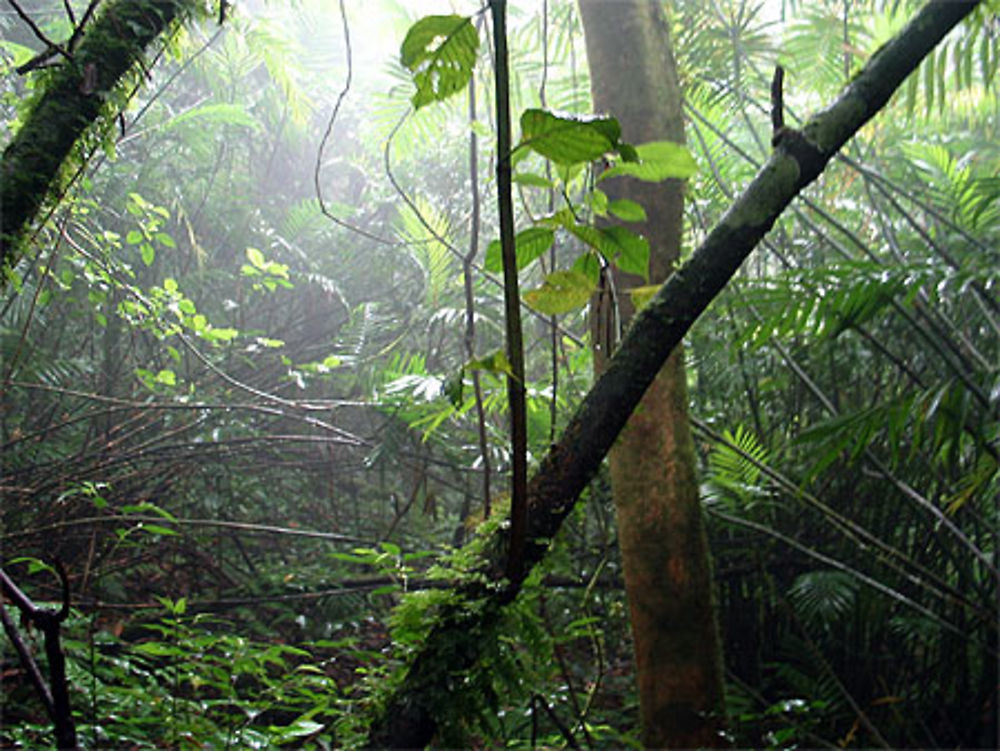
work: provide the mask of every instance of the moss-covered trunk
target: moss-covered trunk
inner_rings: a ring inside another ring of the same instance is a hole
[[[142,56],[146,48],[177,19],[193,12],[199,5],[193,0],[112,0],[85,33],[70,59],[63,59],[49,80],[11,142],[5,147],[0,169],[0,266],[13,266],[20,257],[22,237],[28,227],[36,218],[45,198],[53,187],[74,146],[87,129],[98,119],[105,101]]]
[[[700,511],[695,456],[689,425],[686,379],[682,348],[675,349],[643,397],[610,452],[611,478],[634,644],[643,744],[651,749],[723,746],[723,689],[718,635],[713,611],[709,555]],[[643,0],[610,3],[599,0],[580,0],[595,110],[615,115],[621,123],[625,140],[636,143],[660,140],[684,142],[682,100],[668,26],[660,3]],[[643,204],[648,220],[630,227],[642,233],[650,243],[650,282],[666,280],[680,254],[684,184],[676,180],[654,185],[620,177],[602,186],[612,199],[626,198]],[[594,320],[609,320],[607,305],[616,303],[622,326],[627,326],[634,314],[628,290],[647,283],[641,278],[616,272],[614,303],[606,294],[595,299]],[[601,372],[612,343],[596,335],[595,364]]]

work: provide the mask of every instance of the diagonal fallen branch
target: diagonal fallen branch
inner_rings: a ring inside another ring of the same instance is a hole
[[[834,103],[808,120],[801,132],[785,128],[775,134],[775,152],[685,265],[675,272],[632,324],[607,368],[576,411],[559,440],[544,458],[528,487],[528,545],[524,553],[522,574],[512,582],[466,585],[455,603],[442,609],[435,626],[411,661],[408,671],[374,718],[367,741],[374,747],[411,748],[427,746],[437,732],[448,684],[462,686],[460,677],[476,663],[491,638],[489,627],[497,621],[500,608],[515,598],[529,570],[544,557],[549,542],[583,491],[664,361],[797,194],[818,177],[838,150],[887,103],[892,95],[943,37],[975,9],[980,0],[933,0],[923,7],[903,30],[875,54]],[[481,562],[483,570],[499,577],[505,568],[505,545],[487,545],[497,558]]]

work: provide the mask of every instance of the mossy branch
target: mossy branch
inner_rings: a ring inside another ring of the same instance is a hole
[[[191,16],[201,5],[194,0],[113,0],[83,35],[71,58],[61,63],[51,75],[17,133],[4,150],[0,171],[0,266],[12,268],[23,254],[24,235],[37,217],[46,197],[58,184],[60,174],[78,140],[98,119],[109,96],[141,59],[147,47],[176,22]]]

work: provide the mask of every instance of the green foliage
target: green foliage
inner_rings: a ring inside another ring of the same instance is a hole
[[[580,308],[587,304],[594,290],[594,284],[589,277],[577,270],[555,271],[546,276],[543,285],[535,289],[525,291],[523,296],[526,303],[539,312],[549,315],[557,315],[567,313]]]
[[[627,161],[636,161],[635,148],[621,141],[621,129],[616,118],[600,115],[586,116],[563,115],[539,109],[526,109],[520,117],[521,141],[519,148],[529,148],[558,165],[569,165],[597,160],[606,154],[617,152]]]
[[[6,270],[10,293],[0,312],[0,362],[4,365],[2,545],[38,562],[24,575],[44,593],[52,553],[68,562],[79,608],[66,633],[74,705],[86,745],[261,746],[358,745],[370,712],[400,682],[431,629],[454,627],[450,650],[486,646],[484,662],[467,674],[434,675],[430,694],[454,746],[566,745],[557,717],[582,747],[635,747],[637,722],[627,625],[605,479],[597,482],[523,596],[476,631],[460,618],[484,604],[456,596],[450,585],[490,586],[491,574],[475,566],[489,533],[440,558],[427,554],[468,536],[483,506],[487,462],[492,496],[502,495],[507,464],[500,289],[474,268],[468,309],[458,258],[474,248],[488,271],[498,271],[495,214],[483,200],[474,238],[468,196],[491,188],[488,64],[473,21],[461,15],[419,20],[404,44],[404,64],[385,74],[367,54],[365,22],[353,16],[354,76],[323,156],[315,152],[345,73],[339,16],[308,0],[290,16],[268,11],[235,19],[205,51],[199,31],[179,37],[164,62],[131,74],[126,87],[143,84],[121,130],[111,116],[85,146],[116,158],[95,160],[38,236],[36,262]],[[988,746],[982,709],[991,699],[996,508],[998,209],[994,26],[986,11],[950,38],[891,104],[780,222],[686,341],[692,409],[724,439],[700,442],[707,508],[729,520],[709,516],[721,624],[726,632],[734,745],[764,748],[881,745],[858,719],[852,700],[893,747]],[[677,2],[672,12],[687,101],[690,149],[662,142],[627,146],[613,118],[588,116],[588,82],[575,3],[560,1],[512,11],[513,103],[526,113],[513,163],[519,194],[518,268],[537,317],[528,319],[528,402],[532,457],[538,457],[593,377],[584,308],[605,266],[645,275],[650,249],[632,223],[656,219],[641,205],[608,199],[606,179],[689,179],[684,244],[694,247],[770,150],[768,82],[776,59],[786,66],[786,118],[812,111],[910,14],[909,3],[785,3],[789,27],[774,23],[759,4]],[[31,747],[46,743],[47,724],[26,683],[12,674],[1,739]],[[15,132],[46,71],[19,78],[4,58],[0,132]],[[2,19],[4,54],[24,63],[33,40]],[[317,166],[328,210],[366,235],[331,222],[320,210],[312,179]],[[479,136],[479,184],[467,180],[471,132]],[[412,26],[398,7],[379,30]],[[462,92],[472,85],[479,108],[471,121]],[[637,305],[656,290],[650,285],[627,291]],[[109,114],[126,103],[125,89],[108,96]],[[477,325],[470,355],[464,337],[469,314]]]
[[[708,466],[709,471],[708,480],[722,495],[730,498],[741,504],[751,504],[756,500],[766,496],[761,480],[761,466],[767,464],[769,457],[766,448],[762,446],[752,432],[739,425],[733,433],[725,429],[722,436],[724,441],[715,445],[709,457]]]
[[[338,710],[340,692],[309,651],[284,644],[259,642],[231,633],[232,624],[209,614],[187,615],[185,599],[160,598],[167,614],[142,626],[146,634],[134,643],[125,643],[107,631],[91,631],[86,620],[77,615],[68,622],[65,646],[68,676],[74,688],[78,732],[83,744],[119,747],[124,745],[186,747],[206,745],[251,747],[331,741],[326,725]],[[32,746],[45,741],[39,726],[4,727],[6,738]]]
[[[520,271],[549,250],[554,242],[555,236],[553,230],[543,227],[530,227],[517,233],[515,237],[515,250],[518,270]],[[485,257],[484,266],[488,271],[498,273],[502,271],[501,251],[499,240],[494,240],[488,245]]]
[[[428,104],[443,100],[463,89],[471,78],[479,46],[479,36],[470,18],[456,15],[444,16],[426,16],[411,27],[401,47],[400,57],[402,64],[414,74],[413,79],[417,89],[411,100],[415,110]]]
[[[645,182],[659,182],[671,178],[684,179],[694,176],[698,170],[696,162],[688,149],[683,145],[666,141],[658,141],[640,144],[635,147],[635,159],[624,158],[601,173],[598,179],[602,180],[618,176],[629,176]]]

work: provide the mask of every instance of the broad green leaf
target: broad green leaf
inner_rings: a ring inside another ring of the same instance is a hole
[[[550,248],[554,240],[554,231],[543,227],[530,227],[518,233],[515,237],[515,250],[517,265],[519,271],[543,254]],[[503,269],[501,245],[499,240],[494,240],[488,245],[484,265],[488,271],[500,273]]]
[[[608,116],[582,116],[556,113],[539,109],[527,109],[520,118],[522,145],[559,164],[566,165],[596,160],[605,154],[617,150],[621,132],[618,120]]]
[[[547,276],[542,286],[524,293],[525,302],[535,310],[548,315],[556,315],[566,313],[580,308],[587,304],[595,286],[585,274],[573,270],[553,272]]]
[[[128,232],[126,236],[126,243],[132,245],[138,244],[144,240],[144,236],[142,232],[136,229],[133,229]]]
[[[401,63],[412,72],[417,90],[411,101],[415,109],[444,99],[465,88],[471,78],[477,55],[479,43],[478,33],[468,17],[457,15],[434,15],[420,19],[410,29],[401,47]]]
[[[622,175],[631,176],[646,182],[658,182],[670,178],[688,178],[697,172],[697,165],[689,150],[683,145],[667,141],[657,141],[638,145],[636,149],[639,158],[638,162],[621,161],[605,171],[600,175],[599,180]]]
[[[636,274],[648,280],[649,244],[645,238],[623,227],[598,228],[583,224],[575,224],[568,227],[572,234],[591,247],[599,251],[606,260],[626,272]]]
[[[145,242],[140,245],[140,251],[143,263],[147,266],[151,266],[155,259],[155,250],[151,244],[147,242]]]
[[[617,227],[602,228],[600,232],[604,241],[599,248],[619,269],[625,272],[639,275],[648,280],[650,250],[648,241],[643,237],[623,227]]]
[[[577,258],[573,265],[572,270],[583,274],[591,282],[593,286],[596,286],[600,279],[601,259],[597,252],[585,252]]]
[[[610,202],[607,207],[609,212],[623,221],[632,222],[640,222],[647,220],[647,215],[644,209],[641,205],[634,201],[626,199],[618,199]]]
[[[517,173],[512,176],[513,182],[524,186],[535,187],[550,189],[554,187],[553,182],[545,177],[532,173]]]

